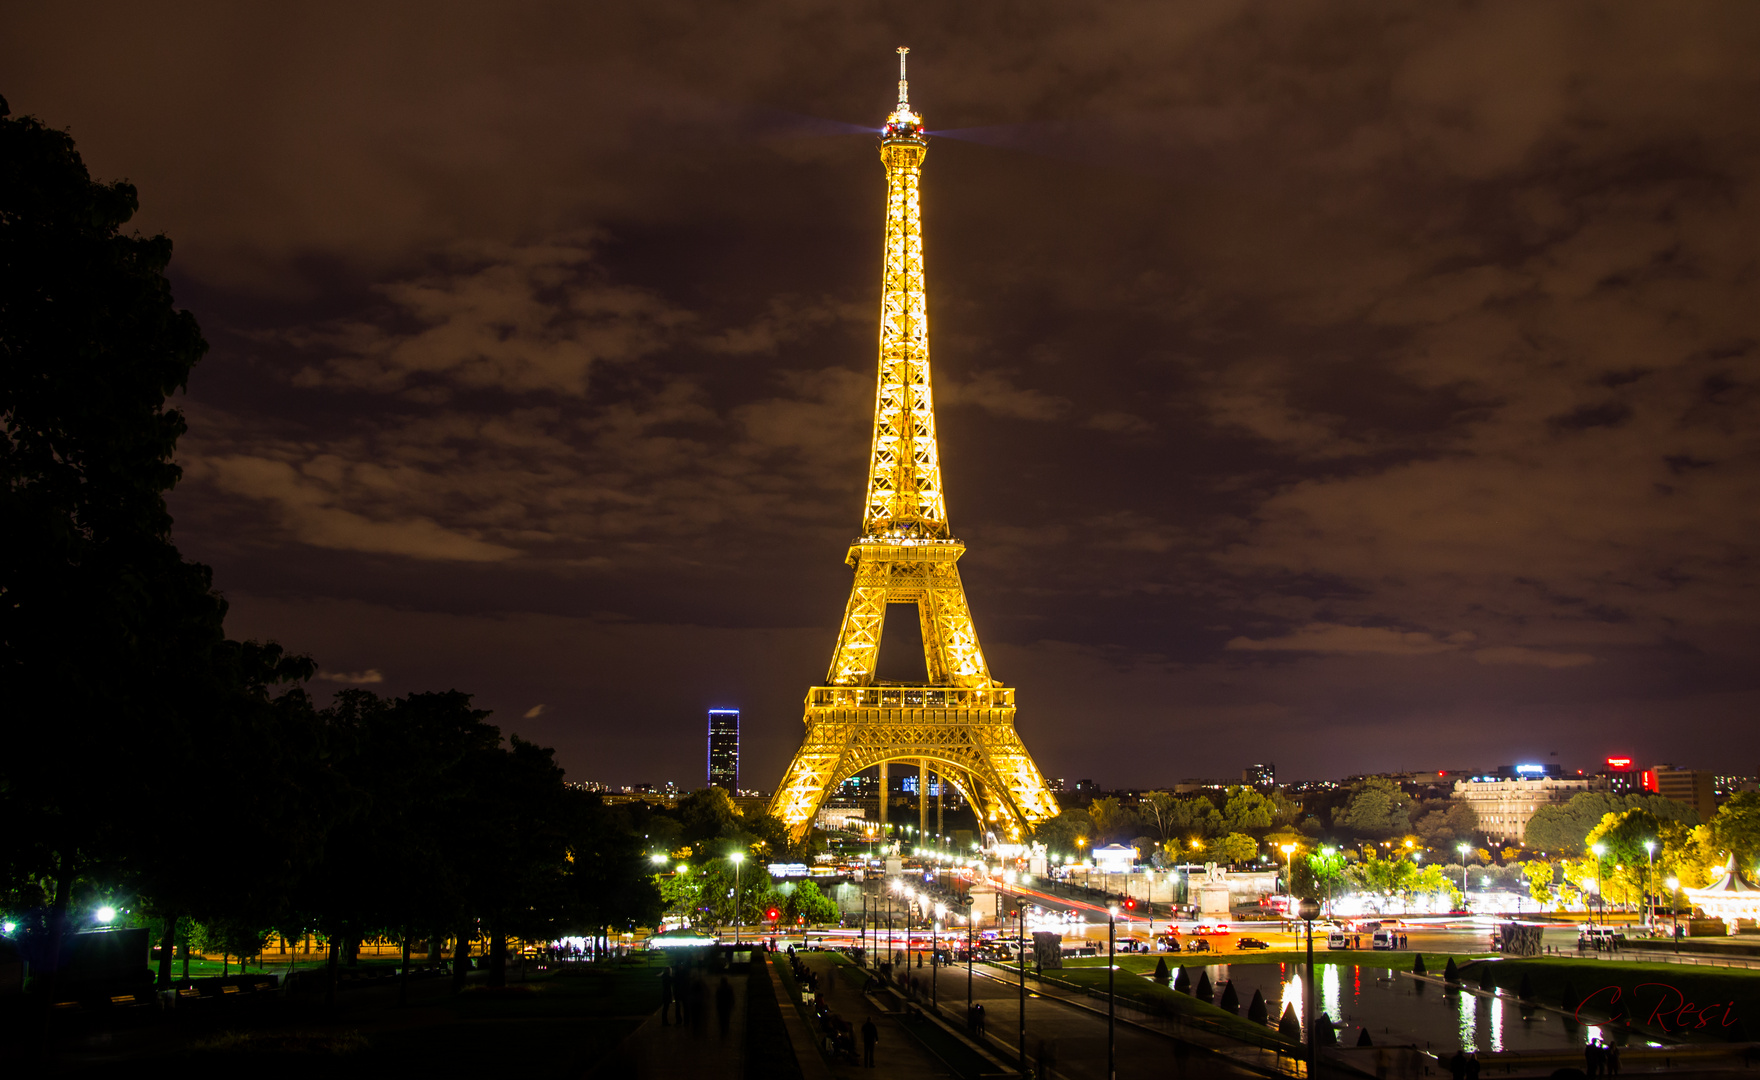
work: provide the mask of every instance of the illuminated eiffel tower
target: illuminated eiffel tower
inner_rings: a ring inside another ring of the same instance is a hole
[[[1015,692],[991,678],[977,637],[956,564],[966,548],[950,535],[938,458],[931,390],[919,183],[927,145],[921,118],[909,108],[904,48],[900,48],[899,102],[884,126],[879,150],[888,178],[883,294],[880,319],[878,384],[863,530],[847,552],[855,578],[826,682],[806,695],[805,737],[769,807],[797,841],[807,834],[828,791],[865,768],[880,766],[883,821],[890,762],[914,763],[918,770],[919,817],[926,834],[931,771],[966,795],[986,829],[1005,841],[1019,840],[1032,825],[1057,814],[1059,807],[1014,728]],[[888,605],[913,605],[921,628],[928,681],[904,684],[877,682],[875,670]]]

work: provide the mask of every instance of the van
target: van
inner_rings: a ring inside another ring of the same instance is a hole
[[[1398,948],[1398,932],[1394,930],[1378,929],[1372,933],[1372,949],[1377,950],[1393,950]]]

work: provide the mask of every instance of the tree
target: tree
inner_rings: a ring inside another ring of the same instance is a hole
[[[1252,788],[1244,787],[1230,787],[1222,813],[1225,828],[1231,832],[1256,834],[1271,827],[1278,813],[1278,807],[1272,800]]]
[[[835,902],[826,896],[815,882],[809,880],[796,883],[792,891],[788,896],[783,909],[786,916],[792,922],[803,921],[807,924],[827,924],[839,921],[840,913]]]
[[[1094,822],[1087,812],[1079,809],[1067,809],[1054,817],[1039,823],[1032,838],[1044,844],[1049,851],[1073,854],[1092,843],[1096,830]]]
[[[1337,895],[1344,882],[1347,859],[1343,852],[1337,849],[1328,848],[1310,854],[1297,860],[1298,895],[1304,898],[1320,900]],[[1309,882],[1311,891],[1299,891],[1304,878]]]
[[[0,99],[0,420],[6,428],[0,443],[0,528],[8,547],[0,570],[0,687],[9,715],[30,720],[12,725],[0,764],[0,819],[8,824],[0,852],[1,892],[40,900],[44,909],[32,970],[53,974],[76,887],[138,881],[146,874],[164,904],[180,904],[164,870],[190,849],[246,880],[237,862],[276,849],[266,832],[251,837],[252,810],[244,769],[266,713],[245,717],[238,738],[222,714],[245,703],[267,704],[256,691],[310,672],[310,664],[224,639],[225,603],[213,592],[208,568],[185,561],[173,543],[165,496],[181,475],[172,457],[185,420],[166,400],[181,388],[207,347],[192,315],[175,307],[166,271],[173,247],[165,236],[122,235],[139,202],[131,184],[93,182],[71,138],[30,118],[14,118]],[[162,770],[172,762],[194,760],[197,748],[213,784],[205,799],[164,800]],[[176,912],[163,910],[167,939],[175,930]],[[237,792],[247,804],[215,814]]]
[[[1361,782],[1355,787],[1349,801],[1343,809],[1334,812],[1334,825],[1365,837],[1383,838],[1409,831],[1411,826],[1407,809],[1412,799],[1391,780],[1372,777]]]
[[[1746,869],[1752,868],[1760,857],[1760,792],[1740,792],[1731,796],[1717,812],[1710,823],[1711,836],[1715,844],[1724,851],[1735,856],[1737,866]]]
[[[1524,842],[1529,850],[1570,854],[1579,854],[1585,850],[1586,837],[1606,815],[1622,813],[1631,809],[1645,810],[1660,822],[1680,822],[1690,826],[1699,824],[1698,816],[1692,808],[1656,795],[1624,795],[1602,792],[1581,792],[1564,804],[1539,807],[1524,828]]]
[[[1449,800],[1445,805],[1428,804],[1430,808],[1414,821],[1413,830],[1428,849],[1451,849],[1457,841],[1470,841],[1479,824],[1476,812],[1470,804],[1464,801]]]
[[[1104,796],[1094,800],[1088,811],[1099,836],[1111,842],[1117,842],[1135,835],[1140,825],[1140,820],[1135,812],[1123,806],[1115,796]]]
[[[1238,832],[1229,834],[1208,843],[1204,852],[1208,860],[1230,865],[1247,862],[1256,857],[1258,853],[1258,842],[1251,837]]]
[[[1549,905],[1553,899],[1552,888],[1555,878],[1555,869],[1551,862],[1541,859],[1534,859],[1522,864],[1522,872],[1526,880],[1530,897],[1543,907]]]

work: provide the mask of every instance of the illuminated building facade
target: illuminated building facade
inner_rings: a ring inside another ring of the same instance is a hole
[[[1541,806],[1566,802],[1580,792],[1602,788],[1602,782],[1585,778],[1565,778],[1549,774],[1536,765],[1532,775],[1516,772],[1521,766],[1507,767],[1511,775],[1478,776],[1456,781],[1453,786],[1453,796],[1471,805],[1478,817],[1479,830],[1495,841],[1517,843],[1523,842],[1526,824]]]
[[[736,709],[713,709],[708,712],[707,756],[707,786],[723,788],[731,795],[738,794],[739,764],[739,734],[740,712]]]
[[[887,175],[886,230],[876,399],[862,531],[846,553],[855,578],[825,684],[808,690],[804,738],[770,806],[797,840],[806,835],[828,790],[863,769],[879,766],[881,792],[890,792],[889,766],[895,762],[915,764],[921,791],[929,791],[931,770],[971,801],[982,822],[1002,840],[1016,840],[1033,824],[1059,813],[1058,804],[1014,728],[1015,692],[993,678],[985,662],[956,566],[965,548],[949,531],[933,413],[919,184],[927,146],[920,116],[910,109],[902,48],[898,103],[882,130],[879,153]],[[914,617],[921,631],[927,679],[919,684],[877,681],[876,664],[888,610]],[[919,797],[921,832],[928,833],[928,797]]]

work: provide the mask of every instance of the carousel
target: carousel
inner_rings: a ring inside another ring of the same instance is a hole
[[[1736,932],[1737,920],[1749,920],[1751,924],[1760,925],[1760,889],[1744,877],[1736,865],[1735,857],[1732,852],[1720,877],[1704,888],[1691,888],[1683,890],[1693,905],[1701,910],[1707,917],[1723,919],[1729,935]]]

